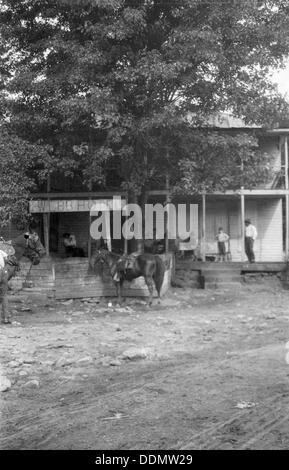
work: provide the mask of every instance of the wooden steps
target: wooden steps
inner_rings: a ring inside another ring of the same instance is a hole
[[[57,299],[75,298],[98,297],[106,296],[111,297],[116,296],[116,289],[107,268],[103,270],[103,277],[95,274],[91,272],[87,258],[69,258],[59,259],[43,258],[39,265],[31,267],[31,263],[24,261],[21,264],[21,270],[14,279],[10,281],[11,287],[24,293],[33,296],[46,295],[49,297],[53,296]],[[150,294],[143,278],[141,277],[130,283],[124,283],[122,291],[123,295],[127,297],[145,297]],[[172,257],[170,257],[168,264],[170,269],[166,270],[165,277],[162,289],[162,294],[169,288],[171,281]],[[154,290],[154,297],[158,293]]]
[[[80,259],[72,258],[55,262],[55,298],[59,299],[89,297],[112,297],[116,296],[116,289],[107,267],[104,267],[102,276],[91,273],[87,259],[83,258]],[[122,291],[122,295],[126,297],[146,297],[150,294],[143,278],[139,278],[129,283],[124,283]],[[166,271],[163,287],[164,292],[170,284],[170,272]],[[154,296],[157,297],[157,293],[154,289]]]
[[[181,266],[176,263],[175,273],[173,285],[177,287],[199,288],[200,288],[201,284],[201,274],[199,271],[195,271],[189,268],[185,268]]]
[[[234,287],[241,286],[242,280],[244,274],[270,273],[277,274],[286,272],[286,262],[259,262],[251,264],[247,262],[226,262],[222,263],[206,262],[196,262],[191,259],[182,259],[176,261],[176,277],[181,272],[185,272],[190,273],[195,272],[197,277],[203,281],[203,286],[206,288],[222,288],[236,286]],[[195,283],[191,283],[191,287],[195,287]],[[186,275],[187,279],[189,276],[187,273]]]
[[[237,287],[242,285],[243,277],[244,274],[271,273],[283,273],[286,269],[286,263],[280,262],[256,263],[226,262],[222,263],[206,262],[196,262],[190,259],[176,259],[176,285],[180,284],[180,286],[196,288],[219,288]]]
[[[231,269],[233,270],[238,269],[242,272],[283,272],[286,268],[286,262],[258,262],[254,263],[242,262],[226,262],[222,263],[206,262],[195,262],[188,259],[179,262],[183,265],[182,266],[196,271],[200,271],[208,269],[211,270],[218,270],[223,268],[227,270]]]
[[[12,289],[19,290],[32,294],[34,292],[49,292],[53,291],[54,287],[54,277],[53,264],[50,258],[43,258],[39,265],[31,266],[31,263],[26,260],[21,260],[20,265],[21,269],[17,274],[9,283]]]
[[[202,275],[204,278],[204,286],[206,289],[211,288],[226,288],[234,286],[241,286],[242,280],[241,272],[239,268],[232,269],[232,267],[227,269],[222,267],[218,269],[214,268],[214,269],[202,269]]]

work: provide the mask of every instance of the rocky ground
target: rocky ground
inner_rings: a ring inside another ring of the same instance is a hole
[[[148,308],[142,300],[130,300],[121,307],[115,306],[115,300],[97,301],[31,302],[11,297],[10,306],[14,313],[14,322],[11,326],[1,325],[0,330],[0,429],[0,449],[284,449],[289,447],[289,366],[286,362],[286,345],[289,340],[289,291],[283,290],[276,280],[269,281],[253,282],[235,290],[172,289],[163,299],[160,305],[155,301],[153,308]]]

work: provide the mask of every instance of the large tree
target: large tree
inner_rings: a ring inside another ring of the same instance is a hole
[[[171,183],[191,191],[219,189],[238,184],[240,171],[236,172],[236,164],[251,163],[255,143],[251,137],[219,137],[213,132],[199,130],[209,116],[222,110],[228,110],[247,121],[268,125],[285,112],[284,102],[270,81],[270,70],[280,65],[289,52],[289,0],[40,0],[2,0],[0,9],[1,33],[1,66],[4,109],[11,130],[21,138],[50,149],[40,167],[42,176],[58,169],[66,173],[81,172],[84,183],[105,185],[105,171],[113,166],[117,167],[122,184],[139,193],[150,184],[164,184],[166,174],[170,175]],[[263,163],[259,157],[257,165],[243,174],[243,182],[251,184]],[[215,175],[222,168],[226,168],[227,175],[217,179]],[[203,163],[209,148],[214,157]],[[189,112],[191,117],[190,123],[186,118]]]
[[[35,184],[39,176],[36,171],[39,166],[39,162],[46,158],[46,151],[45,147],[32,144],[11,133],[3,123],[0,127],[0,226],[8,225],[11,220],[18,228],[24,229],[29,219],[28,208],[28,201],[30,194],[35,188]]]

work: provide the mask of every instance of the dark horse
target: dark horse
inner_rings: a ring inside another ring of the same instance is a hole
[[[38,235],[35,233],[27,233],[17,237],[16,239],[12,240],[11,244],[15,251],[14,255],[8,259],[3,269],[0,268],[0,308],[2,304],[2,315],[1,313],[2,322],[7,323],[11,323],[11,315],[8,311],[8,303],[7,299],[8,285],[9,280],[14,276],[19,269],[19,262],[22,256],[28,257],[33,265],[36,265],[40,263],[40,258],[45,254],[45,250],[39,239]]]
[[[143,276],[148,287],[149,291],[149,305],[152,305],[153,287],[155,285],[159,297],[159,299],[164,278],[165,270],[165,266],[161,258],[158,256],[150,254],[122,255],[115,254],[105,250],[98,250],[92,257],[90,261],[90,265],[94,270],[98,263],[107,264],[111,275],[117,290],[117,295],[120,302],[121,300],[121,288],[124,281],[131,281],[139,277]]]

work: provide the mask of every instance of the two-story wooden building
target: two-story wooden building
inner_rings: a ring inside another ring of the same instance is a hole
[[[258,237],[255,244],[256,262],[282,262],[287,261],[289,250],[289,201],[288,144],[289,126],[283,125],[270,130],[265,130],[258,126],[248,127],[241,120],[233,118],[229,115],[224,115],[211,123],[211,128],[231,133],[252,132],[259,138],[260,151],[270,155],[273,170],[271,180],[254,189],[242,188],[227,191],[223,193],[205,194],[185,198],[171,199],[169,188],[165,188],[149,191],[148,201],[152,203],[161,202],[186,203],[189,210],[189,204],[198,204],[199,211],[198,222],[198,250],[203,261],[217,251],[215,236],[220,226],[230,235],[230,247],[232,262],[246,262],[244,247],[244,220],[249,217],[258,230]],[[31,195],[30,210],[39,225],[39,232],[50,258],[63,260],[64,250],[62,235],[66,232],[74,233],[78,246],[84,250],[85,256],[89,257],[96,245],[90,234],[91,217],[90,208],[98,200],[112,201],[113,196],[119,196],[124,203],[127,199],[127,194],[117,189],[102,192],[85,190],[79,177],[73,179],[63,178],[52,174],[46,188],[42,191]],[[11,226],[1,231],[1,235],[9,239],[17,234],[15,227]],[[124,239],[113,243],[113,248],[127,250],[127,244]],[[167,243],[167,248],[174,243]]]
[[[232,261],[246,261],[244,249],[244,222],[247,217],[257,227],[258,235],[254,249],[257,262],[279,262],[287,260],[289,249],[289,197],[288,174],[288,142],[289,126],[283,125],[271,130],[266,131],[256,126],[252,127],[247,126],[239,119],[233,118],[229,115],[225,115],[213,122],[213,128],[225,130],[232,133],[249,132],[253,131],[259,141],[260,151],[269,155],[271,160],[272,174],[270,180],[254,189],[242,188],[235,190],[228,190],[223,193],[202,194],[198,199],[200,211],[199,216],[199,240],[203,261],[209,255],[216,252],[216,234],[219,227],[223,227],[224,231],[230,235],[230,248]]]

